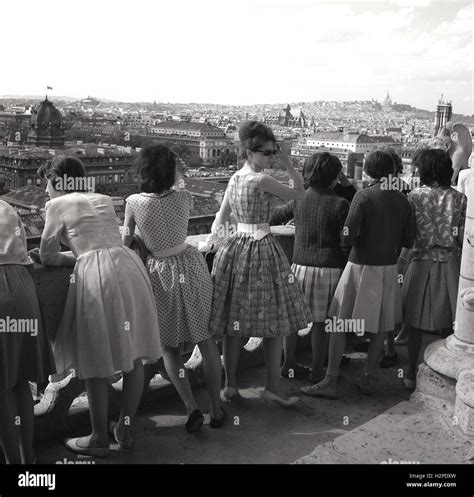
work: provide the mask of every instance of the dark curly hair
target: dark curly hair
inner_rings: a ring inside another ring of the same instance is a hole
[[[174,185],[176,177],[177,157],[170,149],[163,145],[153,145],[142,149],[136,162],[138,170],[141,175],[141,191],[148,193],[161,193],[169,189]]]
[[[242,157],[247,159],[247,150],[256,151],[270,141],[276,144],[276,139],[272,130],[266,125],[257,121],[247,121],[242,124],[239,129],[240,151]]]
[[[387,152],[391,155],[394,162],[394,174],[397,175],[403,172],[403,163],[401,158],[399,154],[393,148],[389,147],[384,147],[386,148],[381,149]]]
[[[419,173],[420,180],[421,184],[428,185],[435,182],[443,186],[450,186],[453,173],[452,161],[449,155],[446,151],[439,149],[431,149],[425,148],[417,151],[414,155],[412,161]]]
[[[71,181],[74,187],[65,189],[66,188],[59,188],[62,181],[65,185],[69,185],[69,179],[84,178],[86,177],[86,172],[83,164],[77,157],[61,156],[57,156],[46,164],[40,167],[37,171],[38,176],[46,180],[51,180],[51,183],[54,189],[58,191],[63,190],[69,192],[67,193],[89,191],[85,182]]]
[[[338,157],[328,152],[317,152],[308,158],[305,162],[303,172],[304,181],[306,187],[327,187],[338,177],[339,173],[342,169],[342,164]]]
[[[369,153],[365,160],[364,167],[366,174],[367,174],[374,179],[380,179],[386,177],[390,175],[394,175],[395,169],[395,163],[391,153],[387,151],[379,149]]]

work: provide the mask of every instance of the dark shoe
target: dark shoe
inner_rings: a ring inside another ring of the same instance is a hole
[[[199,431],[203,425],[204,417],[202,413],[199,409],[195,409],[190,415],[185,425],[186,431],[189,433],[193,433]]]
[[[369,348],[369,342],[367,341],[362,341],[364,342],[356,343],[353,348],[355,352],[360,352],[367,353]]]
[[[398,354],[396,353],[393,355],[384,355],[381,360],[380,363],[380,367],[383,368],[389,368],[395,366],[397,362],[398,358]]]
[[[114,439],[117,442],[121,449],[130,449],[133,445],[133,438],[131,435],[127,438],[123,439],[120,439],[117,433],[117,423],[113,421],[112,420],[109,424],[109,433]]]
[[[227,414],[225,410],[221,407],[222,415],[220,418],[216,418],[210,417],[210,422],[209,424],[210,428],[216,429],[220,428],[223,424],[227,417]]]
[[[301,364],[297,364],[294,368],[290,368],[289,370],[285,371],[281,370],[281,376],[285,378],[291,378],[289,379],[299,378],[303,378],[307,377],[311,370],[310,368],[306,366]],[[290,372],[291,370],[293,374],[290,377]]]

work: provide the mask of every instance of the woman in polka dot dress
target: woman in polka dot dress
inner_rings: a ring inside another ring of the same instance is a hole
[[[192,195],[187,191],[172,188],[176,182],[177,158],[167,147],[156,145],[144,149],[140,154],[139,164],[142,180],[142,193],[130,195],[127,200],[123,236],[125,244],[131,246],[136,226],[150,254],[146,260],[146,267],[152,284],[157,308],[164,362],[168,374],[186,407],[189,418],[186,427],[188,432],[198,431],[203,423],[203,416],[194,399],[179,349],[182,344],[198,344],[203,358],[203,364],[210,400],[211,428],[220,428],[226,414],[221,407],[219,396],[222,368],[218,348],[209,330],[209,319],[211,310],[213,287],[212,280],[202,254],[195,248],[185,243],[190,212],[192,207]]]
[[[243,166],[230,180],[219,212],[213,225],[212,233],[224,235],[232,213],[237,220],[237,232],[227,238],[216,255],[213,268],[214,294],[210,326],[213,333],[224,335],[224,365],[226,376],[226,384],[222,395],[226,401],[238,395],[236,372],[242,337],[262,337],[267,371],[266,385],[262,397],[267,401],[273,401],[286,407],[298,402],[298,397],[289,398],[282,392],[280,384],[280,363],[282,352],[283,337],[307,328],[311,321],[311,314],[305,303],[303,294],[292,272],[287,258],[281,246],[270,232],[269,220],[277,204],[281,203],[281,199],[300,200],[305,196],[303,179],[293,167],[284,149],[279,157],[286,168],[294,188],[283,185],[262,171],[271,166],[272,156],[276,154],[276,140],[270,128],[253,120],[243,124],[239,131],[242,151],[247,160]]]

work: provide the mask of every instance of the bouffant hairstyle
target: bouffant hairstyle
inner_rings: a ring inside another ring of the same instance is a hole
[[[303,176],[306,187],[320,187],[327,188],[338,176],[343,167],[338,157],[328,152],[318,152],[309,157],[304,164]]]
[[[453,172],[452,160],[446,151],[439,149],[419,149],[414,155],[412,160],[419,173],[420,181],[423,185],[428,185],[436,181],[439,185],[446,186],[450,186]]]
[[[37,174],[43,179],[50,180],[54,189],[58,191],[63,190],[60,186],[61,184],[69,186],[66,191],[70,193],[75,192],[88,191],[85,182],[71,181],[68,180],[79,178],[84,178],[86,175],[85,168],[81,161],[76,157],[62,156],[57,156],[46,164],[42,166],[37,170]],[[74,188],[70,188],[70,183],[76,187]]]
[[[138,170],[141,176],[141,191],[148,193],[161,193],[169,189],[174,185],[176,177],[177,157],[170,149],[162,145],[152,145],[141,150],[136,162]]]
[[[382,150],[375,150],[367,155],[364,166],[365,171],[371,178],[376,179],[380,179],[386,177],[390,175],[394,175],[395,168],[395,164],[391,154],[389,152]]]
[[[247,121],[242,124],[239,130],[240,150],[241,155],[243,158],[247,158],[247,150],[255,151],[258,150],[268,142],[270,141],[276,144],[276,139],[272,130],[264,124],[256,121]]]

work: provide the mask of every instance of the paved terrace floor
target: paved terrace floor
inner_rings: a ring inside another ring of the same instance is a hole
[[[258,394],[264,384],[265,370],[263,366],[240,372],[240,379],[242,399],[226,407],[230,419],[222,429],[213,430],[208,427],[209,417],[205,415],[205,425],[199,433],[191,435],[186,432],[184,426],[186,419],[184,409],[179,399],[174,397],[154,405],[145,405],[141,407],[135,426],[135,448],[121,451],[116,443],[111,444],[111,453],[108,459],[96,459],[95,464],[189,464],[292,463],[311,454],[319,446],[340,440],[353,440],[348,435],[395,406],[408,400],[410,392],[404,388],[402,381],[398,376],[398,369],[406,367],[406,347],[398,347],[399,362],[395,368],[380,369],[376,383],[377,392],[370,396],[364,395],[355,384],[365,361],[365,354],[351,354],[352,361],[341,370],[339,399],[334,401],[302,396],[301,401],[296,407],[286,409],[277,405],[268,407]],[[38,447],[37,454],[39,463],[54,464],[60,461],[87,463],[93,461],[89,458],[73,454],[64,447],[60,439],[49,444]],[[361,451],[361,463],[368,458],[362,454],[372,443],[379,444],[379,453],[387,458],[391,451],[382,437],[366,435],[354,452]],[[307,382],[294,379],[284,379],[283,383],[286,393],[295,393]],[[207,395],[204,387],[197,387],[194,393],[203,412],[207,412]],[[302,363],[310,364],[310,352],[306,351],[298,358]],[[339,461],[337,455],[331,458],[331,463],[348,462],[342,456]],[[433,336],[424,337],[424,346],[437,338]],[[406,439],[407,446],[417,444],[416,440]],[[74,437],[86,433],[73,433]],[[450,462],[448,453],[445,462]]]

